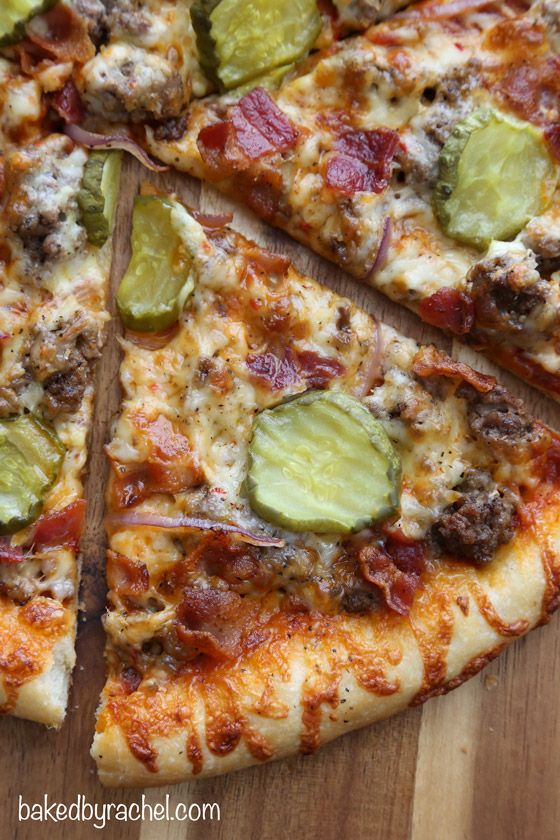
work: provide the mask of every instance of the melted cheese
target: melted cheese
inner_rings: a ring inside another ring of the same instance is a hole
[[[366,35],[347,39],[288,76],[272,96],[281,110],[301,129],[301,138],[292,150],[251,162],[250,181],[281,179],[281,211],[274,222],[360,278],[366,277],[377,252],[386,218],[393,220],[392,237],[384,265],[369,281],[391,297],[417,310],[420,301],[442,288],[468,290],[467,272],[487,255],[447,238],[434,217],[432,198],[441,147],[459,120],[479,107],[506,107],[487,76],[506,71],[515,56],[492,46],[489,33],[516,14],[506,3],[447,21],[423,19],[411,13],[371,28]],[[325,169],[339,137],[349,129],[375,129],[383,126],[399,132],[400,144],[389,189],[378,194],[363,192],[342,196],[326,186]],[[148,130],[150,150],[166,161],[199,177],[207,176],[196,141],[201,128],[216,119],[216,103],[212,100],[191,105],[188,133],[178,141],[161,142]],[[560,324],[540,335],[493,334],[493,340],[520,347],[548,371],[560,371],[560,355],[557,350]],[[544,259],[558,256],[557,216],[560,203],[558,193],[546,214],[530,221],[518,237]],[[539,0],[528,14],[543,22],[552,39],[541,48],[553,52],[558,25],[554,2]],[[219,182],[222,188],[236,197],[240,175]],[[558,120],[557,107],[551,103],[548,119]],[[225,107],[236,100],[231,94],[222,100]],[[350,11],[356,4],[344,4]]]
[[[328,581],[337,560],[341,557],[343,539],[337,535],[297,534],[284,529],[274,529],[251,510],[244,487],[253,418],[257,412],[305,389],[303,382],[274,392],[251,376],[247,363],[247,354],[267,351],[270,333],[255,326],[255,314],[280,296],[289,300],[289,311],[298,321],[279,333],[276,341],[285,342],[292,334],[292,347],[335,358],[344,365],[344,372],[331,386],[350,393],[357,393],[376,330],[370,318],[342,299],[291,269],[281,285],[258,274],[247,284],[244,240],[232,237],[225,252],[213,244],[184,209],[177,206],[172,219],[192,255],[196,285],[182,315],[179,331],[164,347],[150,351],[125,340],[121,377],[126,398],[108,453],[112,459],[128,466],[145,462],[150,444],[136,419],[140,416],[154,419],[162,415],[186,435],[206,480],[202,487],[174,494],[153,494],[133,507],[140,521],[144,512],[170,516],[187,515],[234,523],[256,534],[275,534],[285,539],[285,549],[266,551],[261,562],[281,571],[282,588],[315,603],[312,580]],[[456,488],[470,467],[495,471],[495,459],[487,446],[474,438],[468,426],[464,401],[454,397],[434,398],[410,371],[419,346],[387,327],[380,327],[384,381],[363,402],[384,426],[400,458],[403,472],[400,512],[393,526],[412,539],[424,540],[444,509],[459,498]],[[114,644],[138,647],[168,630],[176,613],[169,609],[169,597],[157,581],[183,557],[184,547],[169,533],[122,525],[110,537],[111,549],[147,567],[151,586],[134,600],[145,609],[132,615],[117,601],[105,626]],[[351,328],[341,343],[337,323],[343,308]],[[200,374],[202,361],[210,359],[218,380]],[[195,584],[203,588],[217,585],[200,570]],[[155,601],[161,604],[155,612],[148,607]]]

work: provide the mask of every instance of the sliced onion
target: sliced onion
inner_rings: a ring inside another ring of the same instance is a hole
[[[363,370],[361,381],[356,388],[354,393],[358,398],[362,398],[368,395],[371,391],[374,385],[378,383],[382,380],[382,362],[383,344],[380,326],[375,320],[375,335],[370,344],[367,356],[362,366]]]
[[[193,211],[192,216],[202,227],[211,229],[216,228],[221,228],[229,224],[233,219],[233,214],[227,213],[217,215],[215,214],[207,214],[197,211]]]
[[[382,231],[376,256],[372,266],[365,277],[366,281],[370,281],[375,276],[376,272],[382,269],[386,261],[389,247],[391,243],[393,228],[392,219],[388,215],[384,221]]]
[[[285,544],[284,540],[257,534],[244,530],[238,526],[207,519],[185,516],[167,516],[158,514],[133,511],[109,514],[106,518],[106,524],[109,529],[115,529],[121,527],[147,527],[172,530],[199,531],[214,531],[224,533],[230,533],[237,536],[241,541],[258,546],[281,547]]]
[[[439,19],[447,19],[478,11],[491,4],[495,0],[453,0],[446,4],[442,4],[440,0],[433,1],[414,9],[407,10],[399,14],[399,18],[406,18],[410,17],[436,20]]]
[[[109,135],[93,133],[75,124],[67,124],[64,129],[66,134],[74,141],[89,148],[110,149],[116,149],[128,152],[138,160],[148,169],[155,172],[166,172],[170,167],[155,163],[141,147],[130,137],[123,135]]]

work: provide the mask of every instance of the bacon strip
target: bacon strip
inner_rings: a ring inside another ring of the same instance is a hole
[[[73,81],[69,79],[62,89],[51,95],[50,102],[61,118],[68,123],[80,123],[85,117],[85,109],[79,93]]]
[[[84,64],[95,55],[95,48],[89,36],[87,25],[84,19],[73,11],[69,6],[59,3],[55,7],[45,14],[34,17],[28,24],[26,28],[26,33],[29,40],[52,57],[63,62],[77,62]]]
[[[335,153],[327,162],[326,177],[327,185],[338,192],[349,195],[359,192],[381,193],[388,185],[391,173],[391,164],[399,142],[399,135],[393,130],[381,128],[373,130],[358,130],[346,132],[335,144]]]
[[[10,565],[19,564],[25,560],[25,555],[22,546],[11,546],[9,538],[0,538],[0,564],[3,563]]]
[[[476,371],[469,366],[453,359],[432,346],[419,349],[413,360],[412,369],[415,374],[423,378],[431,376],[442,376],[467,382],[480,393],[486,393],[492,390],[496,385],[496,381],[493,377],[485,375]]]
[[[33,535],[30,542],[35,552],[57,548],[64,548],[74,550],[78,549],[80,540],[84,525],[86,504],[85,500],[80,499],[60,510],[47,513],[39,518],[35,525]]]
[[[263,88],[257,87],[241,98],[231,109],[229,119],[207,126],[200,131],[197,142],[203,160],[211,167],[217,169],[226,167],[231,169],[240,170],[248,168],[251,162],[273,153],[286,151],[294,146],[299,136],[299,131],[280,109]]]
[[[257,159],[263,155],[287,150],[295,144],[299,133],[292,123],[278,107],[263,88],[256,87],[246,95],[233,107],[231,117],[238,144],[247,156],[251,159]]]
[[[369,545],[360,550],[359,557],[360,569],[365,580],[379,588],[383,593],[388,607],[399,614],[405,616],[410,612],[415,593],[420,584],[420,577],[425,568],[425,552],[422,543],[389,537],[383,546]]]
[[[296,351],[286,348],[281,356],[271,351],[260,354],[248,354],[246,363],[253,377],[261,381],[273,390],[283,390],[287,388],[304,382],[308,388],[323,388],[334,378],[344,373],[344,366],[336,359],[329,357],[322,356],[313,351]]]
[[[112,490],[115,504],[119,507],[129,507],[154,494],[176,494],[202,484],[204,480],[204,475],[191,449],[189,440],[174,428],[173,424],[163,415],[151,420],[139,414],[134,419],[135,426],[143,432],[148,444],[148,453],[144,461],[125,464],[113,459],[111,461],[114,473],[114,478]]]
[[[443,287],[420,302],[419,311],[420,317],[426,322],[434,326],[448,330],[457,335],[464,335],[470,332],[474,324],[475,316],[475,309],[473,301],[469,294],[450,287]]]

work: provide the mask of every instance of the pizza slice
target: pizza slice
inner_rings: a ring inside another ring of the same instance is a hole
[[[190,213],[175,198],[151,192],[136,199],[133,218],[133,255],[116,296],[125,331],[121,372],[124,405],[108,450],[112,473],[107,495],[108,556],[107,681],[102,697],[92,751],[103,784],[147,786],[216,774],[300,752],[310,753],[327,740],[459,686],[518,636],[546,620],[558,604],[560,564],[560,440],[494,380],[430,347],[420,347],[294,269],[291,264],[223,226],[227,219]]]
[[[63,134],[49,132],[44,123],[45,95],[38,82],[20,73],[19,67],[0,59],[0,159],[2,175],[0,218],[0,711],[58,727],[63,722],[74,655],[78,592],[78,547],[86,509],[81,478],[85,466],[94,395],[93,367],[101,349],[103,329],[106,321],[105,300],[111,255],[110,228],[119,172],[119,153],[89,154]]]
[[[248,3],[237,0],[188,0],[184,2],[149,0],[8,0],[0,14],[0,46],[14,47],[25,59],[27,72],[42,72],[54,56],[75,64],[72,74],[67,71],[65,105],[68,122],[79,122],[87,109],[89,130],[117,125],[124,130],[136,124],[163,123],[165,137],[177,131],[168,124],[179,120],[191,97],[198,98],[213,90],[246,89],[258,83],[273,86],[312,50],[327,46],[350,31],[360,29],[402,7],[409,0],[338,0],[334,3],[311,0],[252,0]]]
[[[412,309],[425,320],[488,352],[493,358],[558,399],[560,392],[560,207],[558,181],[560,155],[560,21],[557,2],[538,0],[532,4],[503,2],[429,0],[316,55],[285,77],[277,92],[257,88],[244,94],[209,98],[190,105],[184,136],[161,140],[166,132],[147,128],[149,149],[165,162],[211,182],[354,275]]]

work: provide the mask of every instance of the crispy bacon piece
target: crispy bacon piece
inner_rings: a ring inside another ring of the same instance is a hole
[[[76,86],[72,80],[68,80],[62,89],[51,95],[50,102],[61,118],[68,123],[79,123],[85,118],[85,109]]]
[[[420,584],[420,577],[425,568],[425,552],[423,544],[401,537],[397,539],[390,537],[381,545],[367,545],[359,551],[360,570],[365,580],[382,590],[388,607],[401,615],[408,615],[416,592]]]
[[[151,421],[139,414],[135,420],[137,427],[145,433],[149,448],[148,458],[140,463],[125,464],[112,460],[114,473],[113,496],[116,506],[120,508],[129,507],[156,493],[173,494],[182,492],[203,482],[204,476],[192,452],[188,439],[175,430],[171,422],[162,415]]]
[[[356,130],[347,132],[335,142],[335,153],[327,162],[326,177],[327,185],[336,191],[349,195],[359,192],[381,193],[388,185],[391,173],[391,165],[399,140],[399,135],[393,130],[381,128],[373,130]]]
[[[284,276],[287,272],[290,266],[290,260],[285,256],[271,252],[265,249],[255,245],[247,248],[246,252],[249,263],[264,271],[268,275],[277,275]]]
[[[273,153],[286,151],[294,146],[299,136],[299,131],[279,108],[263,88],[256,87],[240,99],[231,109],[229,119],[203,128],[198,135],[197,144],[203,160],[212,168],[239,170],[248,168],[250,162]]]
[[[469,383],[479,393],[487,393],[495,387],[496,381],[493,377],[485,375],[476,371],[469,366],[453,359],[432,346],[419,349],[413,360],[412,369],[415,374],[422,378],[433,376],[442,376]]]
[[[202,653],[221,660],[235,658],[241,652],[241,640],[249,624],[254,611],[245,599],[232,591],[213,589],[201,589],[190,587],[185,589],[183,599],[177,609],[178,622],[176,627],[177,639],[184,649],[188,659]]]
[[[525,120],[545,124],[550,118],[549,114],[554,103],[558,103],[560,95],[560,56],[549,56],[542,58],[536,56],[534,61],[520,59],[508,63],[506,73],[494,88],[497,94],[512,111]]]
[[[273,390],[281,390],[304,381],[308,388],[323,388],[334,378],[344,373],[344,366],[336,359],[322,356],[313,351],[297,351],[287,348],[280,357],[270,350],[262,354],[248,354],[247,359],[247,365],[253,376],[261,381]]]
[[[247,356],[246,362],[252,376],[269,386],[271,390],[282,390],[298,383],[300,379],[294,354],[288,348],[282,358],[270,351],[260,354],[251,354]]]
[[[224,533],[212,533],[205,536],[190,557],[189,562],[198,568],[202,568],[209,575],[219,577],[225,581],[233,588],[237,588],[241,591],[245,591],[245,584],[250,583],[251,587],[261,589],[265,587],[270,577],[270,573],[265,569],[260,559],[260,554],[257,547],[236,540]]]
[[[0,538],[0,564],[3,563],[10,565],[14,565],[22,562],[25,560],[25,556],[22,546],[11,546],[9,538]]]
[[[313,351],[300,351],[296,356],[299,368],[309,388],[323,388],[334,378],[343,374],[345,368],[337,359],[321,356],[317,353]]]
[[[197,138],[197,145],[203,160],[211,169],[217,170],[229,168],[233,171],[236,167],[236,160],[241,157],[236,152],[231,121],[221,121],[202,128]]]
[[[120,595],[131,596],[136,596],[140,595],[149,589],[149,575],[147,567],[144,563],[133,560],[127,556],[111,550],[107,550],[107,579],[109,588]]]
[[[72,503],[61,510],[50,512],[42,516],[37,520],[30,543],[36,552],[57,548],[78,549],[84,524],[86,504],[85,500],[81,499]]]
[[[121,674],[121,681],[124,692],[127,696],[137,690],[142,680],[142,675],[137,672],[134,668],[129,666],[130,667],[123,667]]]
[[[243,97],[239,101],[232,109],[231,117],[238,144],[249,158],[256,159],[266,154],[285,151],[293,147],[297,140],[299,133],[291,122],[271,98],[264,88],[256,87]]]
[[[27,38],[38,47],[46,52],[49,57],[64,62],[76,62],[84,64],[95,55],[95,48],[89,36],[86,21],[68,6],[60,3],[47,13],[34,17],[26,27]]]
[[[448,330],[457,335],[464,335],[470,332],[474,323],[475,310],[473,300],[467,293],[448,287],[443,287],[420,302],[419,313],[421,318],[426,322],[434,326]]]

